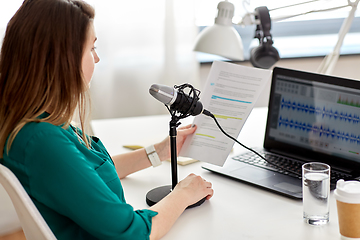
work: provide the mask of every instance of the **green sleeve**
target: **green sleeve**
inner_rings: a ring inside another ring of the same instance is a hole
[[[62,132],[58,130],[37,132],[31,139],[26,147],[26,157],[25,162],[28,169],[30,195],[38,201],[57,212],[68,217],[82,228],[97,238],[102,239],[148,239],[151,229],[151,219],[158,213],[148,210],[133,211],[134,209],[110,189],[108,183],[119,181],[119,186],[121,187],[120,181],[117,175],[113,164],[108,160],[104,160],[100,166],[94,169],[93,165],[89,163],[88,158],[94,157],[91,152],[91,150],[83,151]]]

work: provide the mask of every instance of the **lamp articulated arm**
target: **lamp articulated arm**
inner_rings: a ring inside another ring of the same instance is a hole
[[[331,11],[351,6],[351,9],[348,16],[344,21],[339,31],[338,35],[338,39],[336,44],[332,52],[327,55],[323,60],[317,70],[318,73],[325,74],[332,74],[334,68],[336,64],[340,54],[340,50],[344,39],[350,28],[354,18],[356,10],[360,0],[348,0],[348,4],[336,7],[309,11],[292,15],[283,16],[271,18],[271,21],[275,22],[298,16],[304,15],[317,12],[322,12]],[[255,18],[255,13],[250,12],[246,14],[238,24],[241,25],[254,25],[259,24],[259,20]],[[289,7],[293,7],[295,5],[291,5],[273,9],[268,11],[276,10]],[[297,4],[296,5],[304,4],[320,0],[313,0],[311,1],[305,2]]]
[[[355,2],[352,2],[351,7],[352,7],[347,18],[344,21],[342,25],[338,34],[338,39],[333,51],[326,56],[321,63],[317,71],[319,73],[331,75],[336,64],[340,54],[340,49],[343,43],[343,41],[350,28],[354,18],[356,10],[360,0],[356,0]],[[348,0],[349,4],[352,1]]]

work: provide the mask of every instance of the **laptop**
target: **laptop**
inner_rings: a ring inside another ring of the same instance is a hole
[[[255,150],[269,161],[265,161],[249,151],[233,157],[228,157],[223,167],[207,164],[201,166],[205,169],[291,198],[302,199],[301,165],[306,162],[322,162],[331,166],[331,189],[334,189],[337,179],[360,179],[360,81],[276,67],[273,70],[265,134],[263,148]]]

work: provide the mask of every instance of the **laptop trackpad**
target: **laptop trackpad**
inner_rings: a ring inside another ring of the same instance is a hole
[[[268,186],[268,187],[272,186],[276,188],[282,192],[284,191],[294,193],[302,193],[302,189],[301,186],[295,184],[295,181],[294,183],[290,182],[278,181],[272,181],[275,179],[269,180],[264,180],[272,177],[273,177],[277,174],[270,171],[267,171],[263,169],[258,169],[251,167],[244,167],[231,171],[230,174],[238,178],[249,182],[258,183],[262,181],[262,185]],[[292,179],[287,179],[290,180]]]
[[[230,172],[232,174],[239,177],[241,179],[243,179],[249,181],[258,181],[274,176],[275,174],[270,171],[265,171],[261,169],[257,169],[250,167],[242,167],[244,168],[237,169]]]
[[[295,193],[302,193],[302,188],[299,186],[289,183],[285,182],[280,182],[282,183],[279,183],[275,185],[274,186],[283,190],[284,190]]]

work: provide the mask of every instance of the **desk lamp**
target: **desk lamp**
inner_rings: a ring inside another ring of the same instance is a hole
[[[316,12],[322,12],[335,10],[346,7],[351,7],[348,17],[344,21],[339,31],[338,35],[338,39],[333,51],[324,58],[317,71],[323,74],[331,74],[336,64],[339,57],[341,47],[345,36],[349,30],[352,22],[354,18],[356,10],[360,0],[347,0],[347,4],[340,6],[331,8],[316,10],[312,10],[307,12],[275,18],[270,18],[271,21],[279,21],[298,16]],[[264,8],[264,7],[255,8],[255,12],[245,14],[245,15],[240,22],[235,24],[244,26],[247,25],[257,25],[257,30],[257,31],[262,30],[258,26],[263,25],[261,17],[260,19],[259,9]],[[207,34],[202,34],[203,31],[208,29],[204,29],[200,34],[196,40],[194,51],[197,51],[215,54],[228,58],[232,60],[238,60],[240,59],[233,58],[227,54],[226,55],[218,51],[216,52],[205,49],[211,49],[211,46],[206,46],[206,48],[201,47],[202,42],[208,41],[203,39],[207,37]],[[221,49],[217,45],[223,44],[222,48],[231,47],[221,43],[225,40],[216,40],[218,41],[212,46],[217,49]],[[298,5],[309,3],[309,1],[301,3],[296,4],[282,7],[272,10],[276,10],[291,7]],[[222,8],[221,8],[224,4],[228,5],[232,3],[226,2],[220,2],[218,7],[219,11],[219,16]],[[256,32],[255,34],[255,38],[258,38]],[[270,53],[274,55],[274,50]],[[314,0],[311,2],[317,1],[321,1],[319,0]],[[219,39],[222,36],[218,34]],[[218,28],[222,26],[218,24]],[[241,40],[239,36],[240,42],[241,44]],[[266,64],[271,66],[271,64]],[[269,68],[265,66],[264,68]],[[253,55],[253,51],[251,54]],[[251,61],[253,65],[253,61]],[[271,22],[270,27],[271,29]],[[261,40],[260,45],[261,47]]]
[[[218,14],[215,20],[215,24],[206,28],[202,31],[200,33],[197,38],[194,49],[196,51],[208,53],[225,57],[233,60],[244,61],[243,52],[243,45],[240,37],[238,33],[232,25],[232,19],[234,15],[234,5],[227,1],[223,1],[218,4]]]

